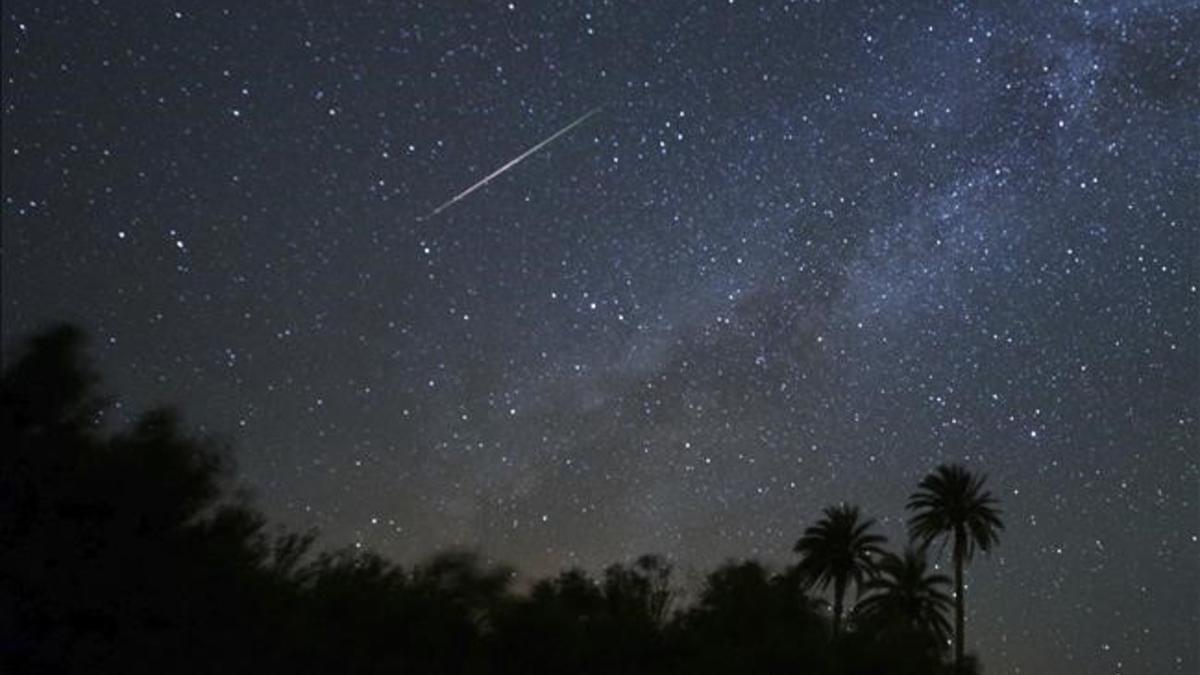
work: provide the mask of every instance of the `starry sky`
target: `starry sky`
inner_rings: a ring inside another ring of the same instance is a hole
[[[241,478],[275,522],[321,529],[326,546],[363,545],[407,563],[447,546],[473,546],[534,576],[577,564],[592,569],[646,551],[667,553],[690,580],[731,555],[787,564],[797,535],[830,503],[858,502],[899,542],[906,496],[935,464],[954,460],[988,473],[1008,523],[1000,547],[968,568],[968,643],[991,673],[1193,673],[1200,669],[1200,280],[1200,6],[1193,2],[585,2],[150,3],[9,1],[3,8],[2,322],[5,345],[56,319],[85,326],[121,421],[159,402],[177,403],[190,424],[233,444]],[[422,216],[595,107],[598,113],[439,215]]]

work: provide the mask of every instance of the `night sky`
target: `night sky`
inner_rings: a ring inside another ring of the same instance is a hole
[[[906,497],[937,463],[956,460],[987,473],[1008,524],[998,549],[968,567],[968,643],[991,673],[1197,673],[1200,664],[1200,6],[1193,2],[793,3],[705,2],[154,3],[10,1],[3,6],[3,339],[7,346],[54,319],[85,326],[120,421],[158,403],[178,404],[190,425],[231,442],[242,479],[275,522],[321,529],[325,546],[363,545],[408,564],[446,546],[473,546],[533,577],[576,564],[591,570],[645,551],[669,554],[689,582],[729,556],[792,562],[791,545],[827,504],[857,502],[899,542]],[[599,112],[439,215],[430,211],[597,106]]]

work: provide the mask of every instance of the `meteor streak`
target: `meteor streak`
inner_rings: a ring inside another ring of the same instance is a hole
[[[468,188],[439,206],[419,220],[427,219],[437,215],[495,178],[582,123],[602,109],[598,107],[593,109],[537,144],[533,146]]]

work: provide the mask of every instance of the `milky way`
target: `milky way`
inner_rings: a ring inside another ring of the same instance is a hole
[[[407,563],[446,546],[473,546],[534,576],[576,564],[591,569],[647,550],[669,554],[689,580],[731,555],[785,564],[798,534],[829,503],[856,502],[901,540],[905,498],[933,465],[956,460],[988,473],[1008,524],[999,548],[968,568],[969,643],[992,673],[1191,673],[1200,669],[1200,342],[1197,268],[1200,250],[1200,7],[1191,2],[816,3],[231,3],[48,3],[13,0],[3,15],[3,335],[6,346],[50,320],[75,320],[88,329],[120,422],[157,403],[177,403],[194,426],[232,442],[242,479],[272,518],[290,527],[320,527],[326,546],[365,545]],[[602,112],[433,219],[418,218],[588,109]]]

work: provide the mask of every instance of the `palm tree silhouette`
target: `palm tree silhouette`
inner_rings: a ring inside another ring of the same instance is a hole
[[[801,554],[800,568],[817,588],[825,589],[832,583],[834,587],[833,634],[835,640],[840,634],[845,592],[852,581],[860,593],[863,589],[865,579],[874,577],[876,573],[875,556],[884,553],[880,547],[886,540],[884,536],[868,532],[875,524],[874,519],[861,520],[858,506],[842,505],[824,508],[822,520],[806,529],[794,547],[795,552]]]
[[[976,548],[986,552],[996,545],[1003,526],[995,497],[983,489],[986,476],[973,473],[960,465],[940,465],[921,481],[917,491],[909,498],[907,508],[915,513],[908,523],[911,537],[924,549],[936,538],[945,537],[953,542],[955,597],[955,666],[960,670],[964,667],[963,654],[965,635],[963,565],[972,558]]]
[[[952,599],[944,589],[950,585],[950,578],[940,573],[931,573],[924,553],[907,548],[901,556],[887,554],[878,564],[880,575],[867,583],[865,589],[870,594],[856,605],[854,612],[865,623],[887,628],[892,627],[900,629],[905,637],[916,634],[930,636],[939,648],[939,652],[944,648],[951,634],[951,627],[947,617],[952,606]]]

